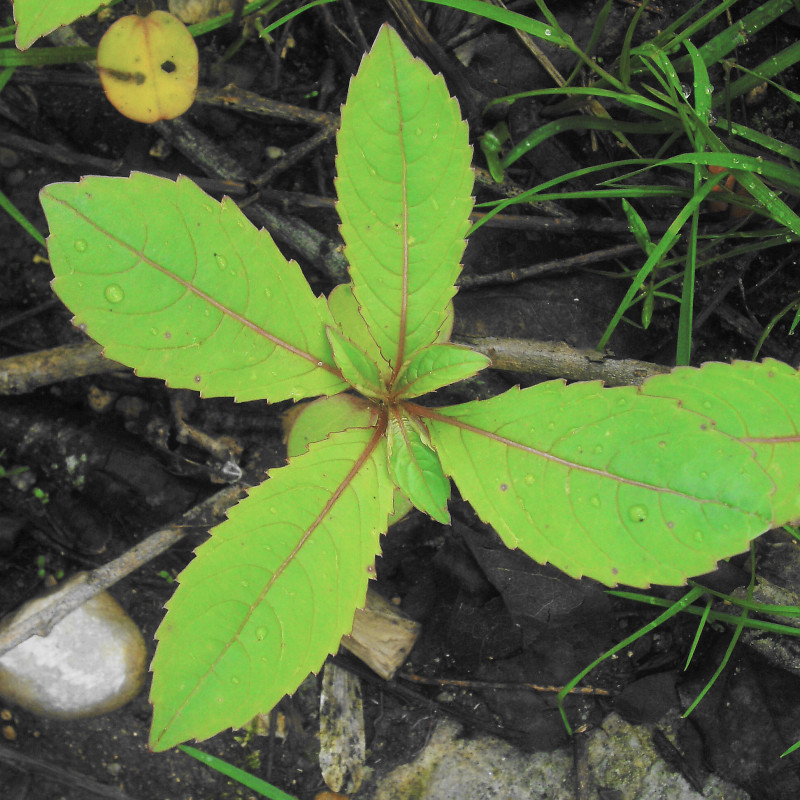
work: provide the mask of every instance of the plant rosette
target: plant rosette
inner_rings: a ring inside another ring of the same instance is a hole
[[[653,378],[641,387],[605,388],[600,384],[553,381],[456,406],[429,408],[415,399],[478,373],[490,363],[483,355],[448,342],[453,297],[471,212],[473,177],[467,127],[442,78],[411,56],[395,32],[385,25],[351,82],[338,136],[336,189],[351,282],[316,298],[296,263],[285,260],[267,233],[255,229],[229,197],[217,203],[185,177],[176,182],[139,173],[127,178],[94,177],[44,188],[41,198],[51,228],[48,243],[56,293],[75,314],[74,322],[102,344],[109,358],[207,397],[276,401],[323,396],[296,435],[287,466],[275,470],[232,510],[182,573],[160,629],[153,667],[151,748],[160,751],[191,738],[204,739],[270,709],[334,652],[363,602],[390,515],[400,498],[445,524],[451,481],[508,545],[577,577],[589,576],[608,585],[680,584],[746,548],[754,536],[800,516],[800,384],[797,371],[778,362],[711,364]]]

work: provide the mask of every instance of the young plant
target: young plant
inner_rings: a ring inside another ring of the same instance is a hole
[[[750,540],[769,528],[800,516],[800,380],[796,371],[775,361],[681,369],[639,387],[607,389],[597,382],[570,385],[557,380],[485,400],[433,409],[415,399],[474,374],[489,364],[483,355],[447,342],[456,280],[473,200],[468,130],[442,79],[409,54],[393,29],[384,26],[350,86],[339,131],[336,190],[351,280],[325,298],[315,297],[297,265],[284,259],[267,233],[254,228],[229,198],[217,203],[187,179],[167,180],[137,173],[127,179],[94,177],[44,188],[41,198],[50,226],[49,248],[56,292],[75,313],[75,323],[104,345],[108,356],[173,386],[241,400],[294,400],[321,395],[297,422],[293,457],[230,511],[183,573],[159,631],[151,698],[155,707],[150,746],[157,750],[243,724],[290,692],[334,650],[362,604],[389,515],[403,498],[445,524],[450,479],[507,543],[576,577],[587,575],[609,585],[679,584],[747,547]]]

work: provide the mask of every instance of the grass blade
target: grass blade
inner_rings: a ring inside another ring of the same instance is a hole
[[[269,783],[219,758],[186,745],[179,745],[180,750],[224,775],[237,781],[250,789],[271,800],[297,800],[293,796],[286,793]]]

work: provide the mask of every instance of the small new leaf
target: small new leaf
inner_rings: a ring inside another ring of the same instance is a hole
[[[451,344],[437,344],[429,347],[416,354],[402,372],[397,383],[399,397],[416,397],[471,377],[491,363],[489,358],[468,348]]]
[[[336,328],[329,326],[326,330],[333,352],[334,359],[344,378],[355,390],[367,397],[379,397],[382,383],[376,364],[348,339],[343,336]]]
[[[358,304],[353,294],[352,284],[338,284],[331,292],[328,297],[328,307],[331,315],[343,336],[351,341],[359,343],[360,348],[376,366],[386,382],[391,378],[391,369],[374,340],[359,310]]]
[[[388,437],[388,454],[390,475],[395,483],[407,496],[417,508],[443,524],[449,524],[450,520],[446,505],[450,495],[450,483],[443,473],[441,464],[437,455],[423,440],[418,428],[406,418],[394,417],[389,420]]]

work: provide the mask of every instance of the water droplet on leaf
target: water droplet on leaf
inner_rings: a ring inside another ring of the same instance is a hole
[[[646,507],[642,505],[637,504],[630,507],[628,511],[628,515],[631,520],[635,522],[642,522],[646,520],[648,516],[648,511]]]
[[[84,239],[79,239],[74,242],[74,247],[77,252],[82,253],[86,251],[88,247],[87,243]]]
[[[227,259],[223,255],[215,254],[215,258],[217,265],[221,270],[225,270],[228,265]]]
[[[120,303],[124,298],[124,292],[120,286],[116,284],[111,284],[106,287],[104,294],[107,300],[111,303]]]

